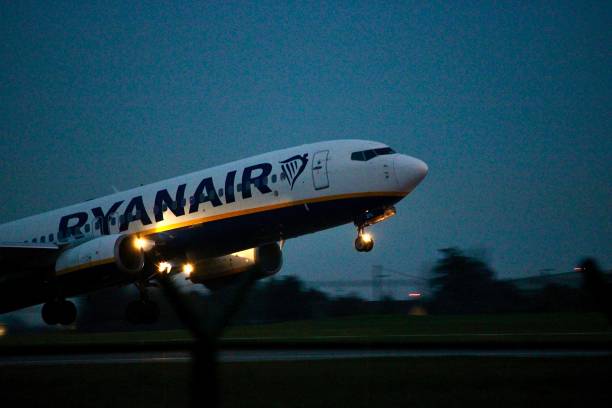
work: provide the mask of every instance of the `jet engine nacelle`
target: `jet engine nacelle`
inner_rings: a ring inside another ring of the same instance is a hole
[[[106,235],[91,240],[74,247],[68,249],[61,253],[56,262],[55,266],[55,270],[58,275],[69,273],[75,270],[107,263],[110,258],[120,271],[134,275],[142,271],[145,264],[145,259],[144,252],[134,244],[133,237],[126,235]]]
[[[274,275],[280,271],[283,262],[281,249],[277,243],[272,243],[223,256],[212,258],[208,258],[195,262],[195,270],[188,278],[195,283],[201,283],[213,287],[216,282],[224,284],[240,273],[254,271],[259,279]]]

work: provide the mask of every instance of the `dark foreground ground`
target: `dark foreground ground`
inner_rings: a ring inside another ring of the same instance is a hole
[[[583,407],[610,406],[612,395],[611,383],[612,357],[514,358],[490,357],[417,357],[413,358],[397,358],[280,362],[227,363],[221,364],[222,400],[224,407],[385,407],[407,406],[412,407],[566,407],[570,406]],[[0,367],[1,407],[51,407],[188,407],[190,372],[188,363],[144,364]]]
[[[523,357],[481,356],[369,358],[299,361],[224,362],[220,366],[221,396],[224,407],[475,407],[612,407],[612,356],[573,356],[561,353],[557,356]],[[537,345],[565,345],[580,342],[583,351],[603,346],[608,351],[612,333],[605,318],[597,314],[559,313],[461,316],[358,316],[349,318],[235,327],[228,331],[221,345],[265,342],[280,345],[290,342],[313,348],[322,342],[342,345],[346,342],[400,343],[409,348],[416,342],[427,345],[431,341],[443,348],[471,341],[477,348],[499,343],[510,350],[522,341]],[[184,407],[188,406],[191,376],[190,362],[114,363],[108,360],[106,364],[0,365],[0,408],[9,407]],[[191,338],[187,332],[179,330],[156,332],[82,333],[74,330],[36,335],[6,335],[0,339],[0,354],[11,355],[11,347],[45,347],[57,345],[71,350],[76,347],[117,344],[133,347],[182,344],[187,348]]]
[[[299,342],[306,344],[333,342],[337,343],[361,341],[370,342],[397,342],[410,343],[417,342],[456,343],[477,341],[486,343],[499,342],[505,343],[524,342],[612,342],[612,331],[606,318],[598,313],[523,313],[516,314],[416,316],[400,315],[360,315],[342,318],[285,322],[281,323],[233,326],[225,333],[222,343],[229,344],[258,341]],[[135,326],[136,331],[126,332],[104,332],[98,333],[82,332],[73,328],[37,334],[8,334],[0,337],[0,354],[5,347],[29,345],[36,346],[122,343],[127,344],[164,344],[188,341],[192,339],[189,332],[182,330],[144,331],[142,326]]]

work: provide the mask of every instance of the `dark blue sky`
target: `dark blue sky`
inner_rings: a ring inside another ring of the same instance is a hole
[[[487,249],[490,262],[502,277],[536,274],[541,267],[567,271],[584,255],[596,256],[607,268],[612,264],[612,169],[612,7],[609,2],[495,2],[467,2],[345,3],[282,5],[277,2],[249,4],[198,3],[155,7],[106,2],[85,6],[5,1],[0,10],[0,161],[1,221],[6,221],[112,192],[111,184],[123,189],[279,148],[333,138],[361,138],[381,141],[429,163],[430,174],[414,193],[398,205],[398,216],[373,228],[378,245],[370,255],[353,251],[354,229],[348,226],[288,242],[284,272],[310,279],[367,278],[372,263],[419,274],[438,257],[437,249],[450,246]]]

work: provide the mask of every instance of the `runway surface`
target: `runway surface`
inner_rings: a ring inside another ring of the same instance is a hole
[[[268,361],[281,362],[347,359],[386,358],[450,357],[457,356],[484,357],[547,358],[584,357],[599,357],[612,355],[611,351],[573,350],[462,350],[338,350],[334,349],[324,350],[253,350],[223,351],[219,352],[219,358],[222,363],[251,362],[264,362]],[[186,352],[147,352],[143,353],[123,353],[25,356],[0,356],[0,366],[24,366],[82,364],[136,364],[159,363],[185,363],[191,360],[190,354]]]

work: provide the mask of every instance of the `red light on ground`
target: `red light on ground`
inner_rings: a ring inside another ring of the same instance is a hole
[[[412,292],[407,295],[411,298],[417,298],[421,297],[421,293],[416,292]]]

